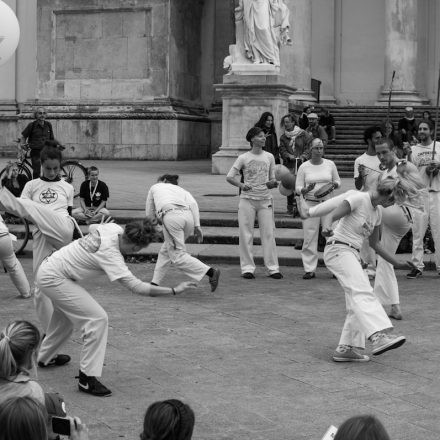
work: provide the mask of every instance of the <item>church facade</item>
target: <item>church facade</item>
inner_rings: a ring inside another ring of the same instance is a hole
[[[104,158],[174,160],[210,157],[221,145],[222,106],[221,85],[225,80],[224,59],[235,40],[234,0],[5,0],[17,14],[21,29],[20,43],[15,55],[0,70],[0,146],[9,146],[32,116],[32,110],[39,105],[46,108],[58,139],[67,146],[67,154],[79,158]],[[316,90],[312,90],[312,80],[320,82],[320,103],[327,105],[387,105],[389,85],[394,70],[393,105],[412,105],[435,104],[440,62],[440,3],[435,0],[283,0],[290,11],[290,33],[293,45],[281,47],[281,74],[287,86],[297,90],[289,97],[292,108],[315,102]]]

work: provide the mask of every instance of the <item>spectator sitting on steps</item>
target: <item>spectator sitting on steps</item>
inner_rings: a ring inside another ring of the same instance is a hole
[[[323,127],[326,131],[328,138],[328,143],[333,145],[336,141],[336,130],[334,118],[333,116],[328,109],[322,107],[319,119],[319,125]]]

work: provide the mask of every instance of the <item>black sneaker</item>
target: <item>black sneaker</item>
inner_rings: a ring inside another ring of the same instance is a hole
[[[282,279],[283,277],[283,275],[281,273],[277,272],[278,273],[274,273],[268,276],[274,279]]]
[[[246,272],[242,274],[242,277],[245,279],[255,279],[255,277],[253,273],[249,272]]]
[[[60,366],[64,365],[71,361],[71,357],[68,355],[62,354],[58,354],[57,356],[52,359],[46,364],[42,362],[38,362],[38,367],[43,368],[49,367]]]
[[[418,278],[422,276],[422,271],[419,270],[415,268],[405,276],[409,279],[414,279]]]
[[[211,292],[213,292],[217,289],[220,275],[220,270],[216,268],[213,268],[213,273],[212,277],[209,278],[209,282],[211,286]]]
[[[303,275],[303,279],[307,280],[315,278],[316,276],[314,272],[307,272]]]
[[[99,382],[95,376],[88,376],[84,373],[80,371],[78,376],[74,377],[79,379],[78,385],[79,391],[97,396],[102,397],[111,396],[112,392],[100,382]]]

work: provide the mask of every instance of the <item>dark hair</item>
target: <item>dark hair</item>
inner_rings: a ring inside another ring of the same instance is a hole
[[[44,146],[52,147],[57,148],[62,147],[61,143],[57,140],[55,139],[49,139],[44,142]]]
[[[274,122],[275,120],[273,114],[269,112],[264,112],[261,116],[259,120],[255,125],[255,127],[258,127],[263,129],[263,131],[270,133],[275,133],[275,127]],[[266,121],[268,117],[272,117],[272,122],[273,120],[271,127],[268,129],[265,124]]]
[[[28,396],[26,397],[13,397],[6,400],[0,404],[0,440],[47,440],[47,428],[48,416],[46,410],[42,404],[36,400]]]
[[[125,226],[124,233],[125,238],[130,242],[137,245],[141,245],[144,247],[151,243],[157,236],[157,232],[155,226],[155,222],[148,218],[143,219],[145,220],[139,221],[133,221],[129,223]]]
[[[141,440],[191,440],[195,422],[195,416],[193,411],[189,405],[185,404],[179,400],[171,399],[172,400],[159,401],[150,405],[147,410],[144,419],[143,432],[141,435]]]
[[[371,126],[366,129],[365,130],[363,136],[364,141],[367,145],[368,144],[368,140],[371,140],[374,133],[375,133],[379,131],[383,137],[384,135],[384,133],[382,127],[375,125],[376,126]]]
[[[259,127],[255,126],[256,127],[252,127],[247,133],[246,136],[246,140],[251,143],[252,139],[253,138],[263,132],[263,129]]]
[[[15,376],[22,371],[26,371],[31,361],[33,352],[37,349],[40,343],[40,333],[36,326],[27,321],[16,320],[9,324],[0,334],[0,377],[5,378]]]
[[[345,421],[339,428],[333,440],[390,440],[390,438],[382,423],[375,417],[371,415],[364,415],[352,417]]]
[[[99,169],[95,166],[91,166],[87,168],[87,173],[89,176],[90,172],[94,171],[98,171],[99,173]]]
[[[433,131],[434,129],[434,123],[429,119],[423,119],[418,122],[417,127],[419,130],[419,127],[422,123],[428,125],[430,131]]]
[[[178,183],[179,175],[164,174],[164,175],[159,176],[158,180],[156,181],[160,182],[164,182],[165,180],[169,183],[176,185],[178,185]]]
[[[60,150],[54,146],[44,146],[42,150],[41,149],[40,157],[41,163],[43,163],[47,160],[58,160],[61,165],[62,159],[62,155]]]
[[[307,110],[311,109],[310,108],[310,106],[304,106],[303,111],[304,113],[308,111]]]

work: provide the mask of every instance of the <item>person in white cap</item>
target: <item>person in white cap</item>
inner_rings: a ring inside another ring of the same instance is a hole
[[[309,132],[312,136],[314,138],[318,138],[322,140],[325,149],[328,141],[328,136],[326,131],[324,127],[320,126],[318,122],[318,114],[313,112],[308,115],[309,124],[305,131]]]

